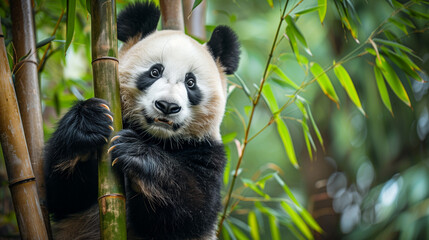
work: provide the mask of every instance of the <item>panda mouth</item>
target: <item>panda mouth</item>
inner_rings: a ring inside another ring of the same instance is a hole
[[[147,124],[152,125],[156,127],[163,128],[163,129],[177,131],[180,127],[181,129],[181,124],[165,118],[160,117],[152,118],[148,116],[145,115],[146,120]]]
[[[170,126],[173,126],[173,121],[167,119],[161,118],[155,118],[154,121],[156,123],[166,124]]]

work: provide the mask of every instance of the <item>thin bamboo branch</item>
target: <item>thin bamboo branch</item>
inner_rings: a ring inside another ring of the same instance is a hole
[[[0,119],[0,140],[6,164],[7,172],[9,180],[9,185],[16,214],[19,228],[22,239],[48,239],[48,236],[41,211],[34,174],[31,165],[30,159],[25,140],[24,132],[19,111],[8,62],[2,30],[0,22]]]
[[[186,32],[191,35],[203,41],[207,40],[205,25],[206,21],[206,1],[203,0],[193,11],[192,9],[193,5],[195,1],[196,0],[183,0],[184,19],[185,21]]]
[[[45,224],[50,239],[52,239],[50,228],[49,215],[46,204],[46,189],[44,180],[43,165],[43,147],[44,143],[43,122],[41,108],[40,92],[38,76],[38,66],[36,56],[36,40],[34,26],[34,18],[31,0],[15,0],[10,3],[11,10],[13,43],[16,50],[15,55],[15,59],[20,59],[25,56],[27,56],[24,60],[18,63],[17,71],[15,73],[15,81],[16,93],[25,134],[26,141],[34,174],[36,178],[37,190]]]
[[[122,129],[122,122],[118,75],[118,59],[117,61],[118,49],[116,19],[116,5],[115,1],[107,0],[91,0],[91,33],[92,61],[95,97],[105,99],[109,104],[114,117],[113,126],[115,130],[113,134]],[[123,177],[111,168],[111,160],[107,150],[108,145],[106,144],[101,151],[98,156],[100,156],[98,169],[99,179],[99,201],[101,239],[126,239],[126,220],[125,215],[126,211],[123,184]]]
[[[222,229],[223,223],[227,215],[227,211],[231,198],[231,197],[235,184],[244,154],[245,151],[248,144],[249,134],[250,129],[255,111],[257,105],[262,95],[262,90],[268,75],[267,76],[269,66],[271,62],[276,45],[280,30],[282,24],[284,20],[286,11],[289,1],[287,0],[284,6],[283,12],[281,14],[278,26],[272,45],[267,61],[257,95],[256,96],[255,100],[252,101],[252,107],[248,122],[243,144],[232,180],[226,198],[226,200],[221,218],[218,225],[218,231],[217,236],[219,236]]]
[[[38,67],[38,71],[40,71],[45,62],[48,55],[47,54],[49,50],[51,47],[52,42],[49,42],[45,49],[44,53],[41,60],[40,61]],[[64,9],[63,9],[59,17],[55,26],[52,35],[51,33],[51,37],[55,36],[57,30],[59,26],[64,15]]]
[[[162,21],[162,28],[164,29],[177,30],[184,31],[184,22],[183,18],[182,1],[180,0],[160,0],[161,13]]]

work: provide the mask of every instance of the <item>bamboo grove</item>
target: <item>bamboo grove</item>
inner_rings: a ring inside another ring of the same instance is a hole
[[[365,119],[370,119],[371,105],[365,103],[363,90],[357,86],[370,83],[358,83],[352,66],[358,59],[364,59],[369,67],[378,102],[393,119],[396,109],[395,102],[400,102],[409,109],[415,109],[411,84],[415,82],[428,84],[421,54],[402,40],[414,34],[427,34],[429,16],[426,11],[429,7],[429,2],[421,0],[407,1],[385,0],[390,9],[389,15],[370,29],[368,34],[362,34],[366,19],[361,18],[352,1],[345,0],[291,1],[277,1],[268,0],[263,3],[272,11],[277,11],[277,19],[271,22],[274,30],[264,39],[270,44],[259,67],[260,75],[243,77],[248,66],[240,66],[243,71],[229,77],[227,123],[234,122],[239,130],[224,127],[223,140],[228,158],[224,179],[223,204],[219,217],[217,237],[224,239],[263,239],[268,236],[274,239],[282,239],[285,232],[297,239],[319,239],[322,235],[329,236],[329,230],[325,229],[305,201],[298,197],[281,167],[269,161],[271,153],[267,152],[261,168],[245,175],[246,165],[251,159],[256,140],[264,137],[271,129],[281,148],[281,154],[294,171],[303,171],[303,157],[317,162],[326,152],[327,135],[319,127],[315,113],[317,106],[307,92],[314,93],[313,85],[340,111],[350,105]],[[51,110],[56,119],[73,101],[95,96],[108,101],[114,114],[114,134],[122,128],[118,76],[118,45],[116,29],[116,11],[124,6],[123,1],[91,0],[70,0],[49,4],[45,1],[17,0],[0,2],[7,10],[0,12],[4,23],[0,31],[0,137],[8,178],[8,183],[22,239],[52,239],[43,179],[42,156],[44,141],[51,131],[44,115]],[[99,207],[102,239],[127,239],[123,177],[112,170],[107,144],[99,154]],[[206,23],[206,15],[216,14],[235,23],[235,14],[225,11],[208,11],[211,2],[199,0],[158,0],[162,15],[161,28],[183,31],[201,42],[206,41],[206,33],[214,28]],[[334,16],[348,44],[352,45],[346,53],[322,63],[306,29],[305,21],[325,27]],[[83,80],[62,80],[62,85],[49,84],[41,86],[40,76],[53,69],[46,68],[52,61],[63,62],[69,53],[80,48],[89,61],[84,64],[93,73]],[[45,39],[36,39],[37,25],[35,14],[47,12],[51,21],[49,30],[43,29]],[[302,72],[292,77],[284,62],[291,62]],[[40,87],[56,88],[51,95],[41,94]],[[245,41],[255,41],[256,36],[249,33]],[[243,9],[249,3],[233,1]],[[281,192],[273,195],[270,188],[278,188]],[[246,55],[253,50],[246,49]],[[232,102],[238,98],[240,103]]]

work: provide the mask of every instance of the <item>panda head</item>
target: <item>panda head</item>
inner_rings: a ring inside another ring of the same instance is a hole
[[[240,50],[236,35],[231,29],[225,26],[220,26],[215,29],[209,41],[203,45],[181,32],[171,30],[155,31],[160,15],[159,9],[152,3],[134,3],[120,13],[118,17],[118,39],[124,43],[119,53],[119,76],[124,117],[127,122],[160,139],[195,139],[199,140],[208,139],[220,140],[219,128],[223,117],[226,100],[226,74],[231,74],[235,72],[238,66]]]

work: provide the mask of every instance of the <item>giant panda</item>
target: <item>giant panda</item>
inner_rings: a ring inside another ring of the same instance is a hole
[[[118,15],[118,39],[124,42],[119,52],[119,74],[123,129],[112,138],[108,151],[111,156],[113,168],[123,173],[125,179],[128,239],[215,239],[217,216],[221,206],[220,201],[221,181],[226,160],[220,134],[220,125],[224,114],[226,98],[226,75],[234,73],[238,66],[240,50],[237,36],[229,27],[221,26],[215,28],[209,41],[203,45],[179,31],[168,30],[156,31],[160,15],[159,9],[151,2],[138,2],[130,5]],[[112,132],[112,114],[106,101],[94,98],[77,103],[63,116],[47,144],[44,154],[48,209],[54,222],[53,227],[54,239],[100,239],[97,199],[97,153],[109,138]]]

